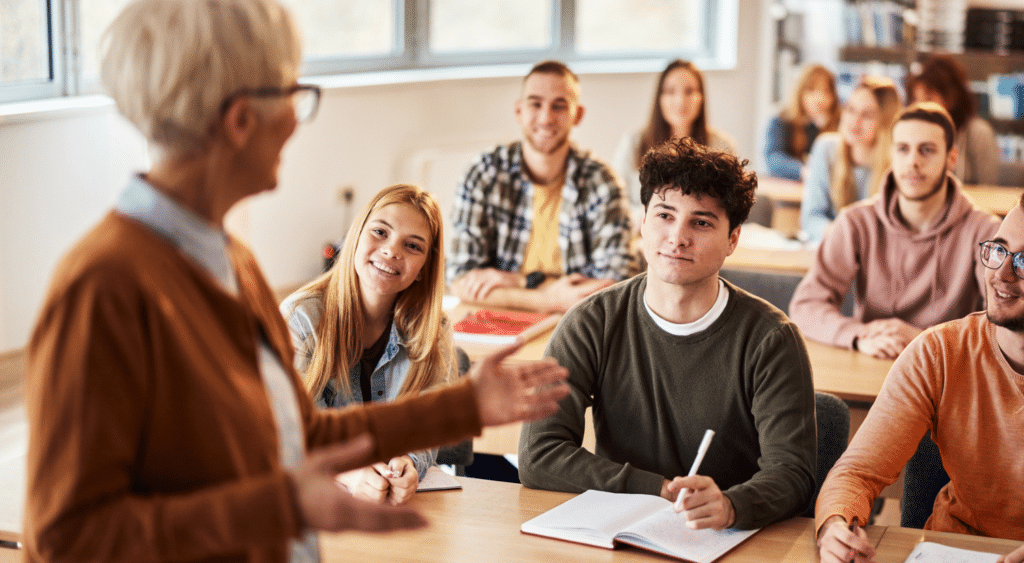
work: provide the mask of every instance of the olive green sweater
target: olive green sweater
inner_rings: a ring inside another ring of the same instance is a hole
[[[659,494],[664,479],[687,475],[706,428],[717,432],[698,473],[712,478],[734,504],[736,529],[756,528],[799,513],[807,507],[814,489],[816,443],[813,386],[808,356],[799,330],[780,310],[726,282],[730,295],[725,309],[709,328],[688,336],[673,336],[657,326],[642,302],[648,277],[641,275],[593,295],[568,312],[554,333],[546,353],[570,370],[571,393],[552,417],[524,426],[519,447],[520,478],[527,487],[574,492],[595,489],[613,492]],[[583,449],[584,411],[592,406],[596,438],[596,453]]]

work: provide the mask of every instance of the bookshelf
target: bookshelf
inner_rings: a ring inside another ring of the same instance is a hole
[[[876,29],[878,14],[895,21],[886,28],[890,32],[884,36],[877,35],[873,38],[878,44],[857,44],[857,40],[870,34],[857,30],[857,23],[847,22],[847,43],[839,46],[838,59],[843,63],[866,66],[880,64],[899,68],[908,75],[914,70],[914,65],[925,60],[934,53],[947,52],[942,49],[920,48],[914,38],[921,32],[906,23],[899,10],[921,8],[914,1],[894,2],[890,0],[844,0],[847,17],[862,25],[874,18]],[[948,52],[960,62],[967,71],[969,81],[976,84],[989,82],[991,77],[1024,73],[1024,51],[1003,49],[999,52],[969,47],[958,52]],[[1021,138],[1019,143],[1024,143],[1024,119],[1001,119],[983,115],[992,126],[998,136]],[[965,25],[964,45],[977,44],[977,38],[968,35],[975,32],[970,25]],[[892,31],[898,27],[899,32]]]

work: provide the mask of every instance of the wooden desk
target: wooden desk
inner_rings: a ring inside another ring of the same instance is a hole
[[[805,339],[806,346],[811,363],[815,390],[833,394],[845,400],[870,403],[874,401],[894,361],[874,358],[852,350],[840,348]]]
[[[385,554],[402,560],[431,562],[526,561],[647,561],[671,561],[675,560],[630,547],[609,550],[520,533],[522,523],[571,498],[572,494],[533,490],[514,484],[465,478],[458,478],[465,488],[460,491],[429,492],[417,494],[410,503],[430,522],[424,529],[380,534],[350,532],[321,535],[321,552],[325,563],[374,560]],[[765,561],[796,562],[813,562],[818,560],[812,519],[795,518],[765,528],[718,561],[725,563],[760,563]],[[884,536],[885,527],[870,526],[865,528],[871,541],[876,542]]]
[[[772,200],[773,204],[777,204],[792,205],[799,208],[802,202],[803,190],[803,186],[802,182],[764,175],[758,177],[758,184],[756,195],[768,197]]]
[[[768,176],[760,176],[758,180],[757,197],[768,197],[772,203],[771,227],[781,231],[790,237],[800,231],[800,209],[803,193],[803,186],[801,182]]]
[[[1002,217],[1017,204],[1024,189],[1017,187],[986,185],[964,185],[964,192],[983,209]]]
[[[876,545],[877,555],[875,559],[881,562],[887,561],[902,562],[907,558],[917,544],[923,541],[933,542],[953,547],[1003,555],[1011,552],[1022,545],[1020,541],[975,536],[960,534],[893,527],[887,527],[880,541]]]
[[[21,563],[23,560],[23,555],[22,550],[18,549],[0,547],[0,563]]]
[[[800,276],[805,275],[815,260],[815,250],[807,247],[796,250],[776,250],[757,248],[752,248],[738,245],[732,254],[725,259],[722,269],[737,269],[769,274],[790,274]]]
[[[790,235],[799,230],[799,212],[803,195],[803,187],[801,182],[766,176],[759,176],[757,194],[769,197],[773,202],[772,227]],[[988,185],[963,185],[964,191],[979,207],[1001,217],[1017,204],[1024,188],[1019,187]]]

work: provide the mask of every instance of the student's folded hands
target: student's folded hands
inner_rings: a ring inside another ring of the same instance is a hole
[[[368,502],[358,498],[335,480],[338,474],[366,464],[370,461],[374,448],[374,440],[368,435],[361,435],[351,440],[310,452],[298,466],[288,472],[295,492],[298,515],[303,527],[329,531],[355,530],[368,531],[383,531],[421,527],[427,523],[417,512],[407,507],[398,507]]]
[[[401,456],[391,459],[387,464],[379,463],[340,474],[337,478],[338,482],[346,486],[353,496],[370,502],[379,503],[387,502],[393,505],[403,504],[413,497],[418,485],[418,474],[412,461],[409,456]]]
[[[857,350],[870,356],[887,359],[895,359],[922,330],[896,318],[874,320],[864,325],[858,333],[856,344]]]

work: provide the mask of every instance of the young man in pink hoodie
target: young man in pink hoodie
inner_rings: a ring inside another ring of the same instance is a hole
[[[984,286],[984,269],[977,255],[976,245],[991,238],[999,226],[998,218],[978,208],[963,192],[960,181],[950,173],[956,163],[955,128],[946,110],[936,103],[926,102],[910,105],[899,113],[894,124],[891,154],[892,167],[875,196],[844,209],[827,232],[817,252],[817,259],[797,288],[790,306],[790,316],[806,337],[832,345],[851,348],[879,358],[895,358],[924,328],[961,317],[980,309]],[[839,310],[851,286],[855,288],[852,318],[844,315]]]

